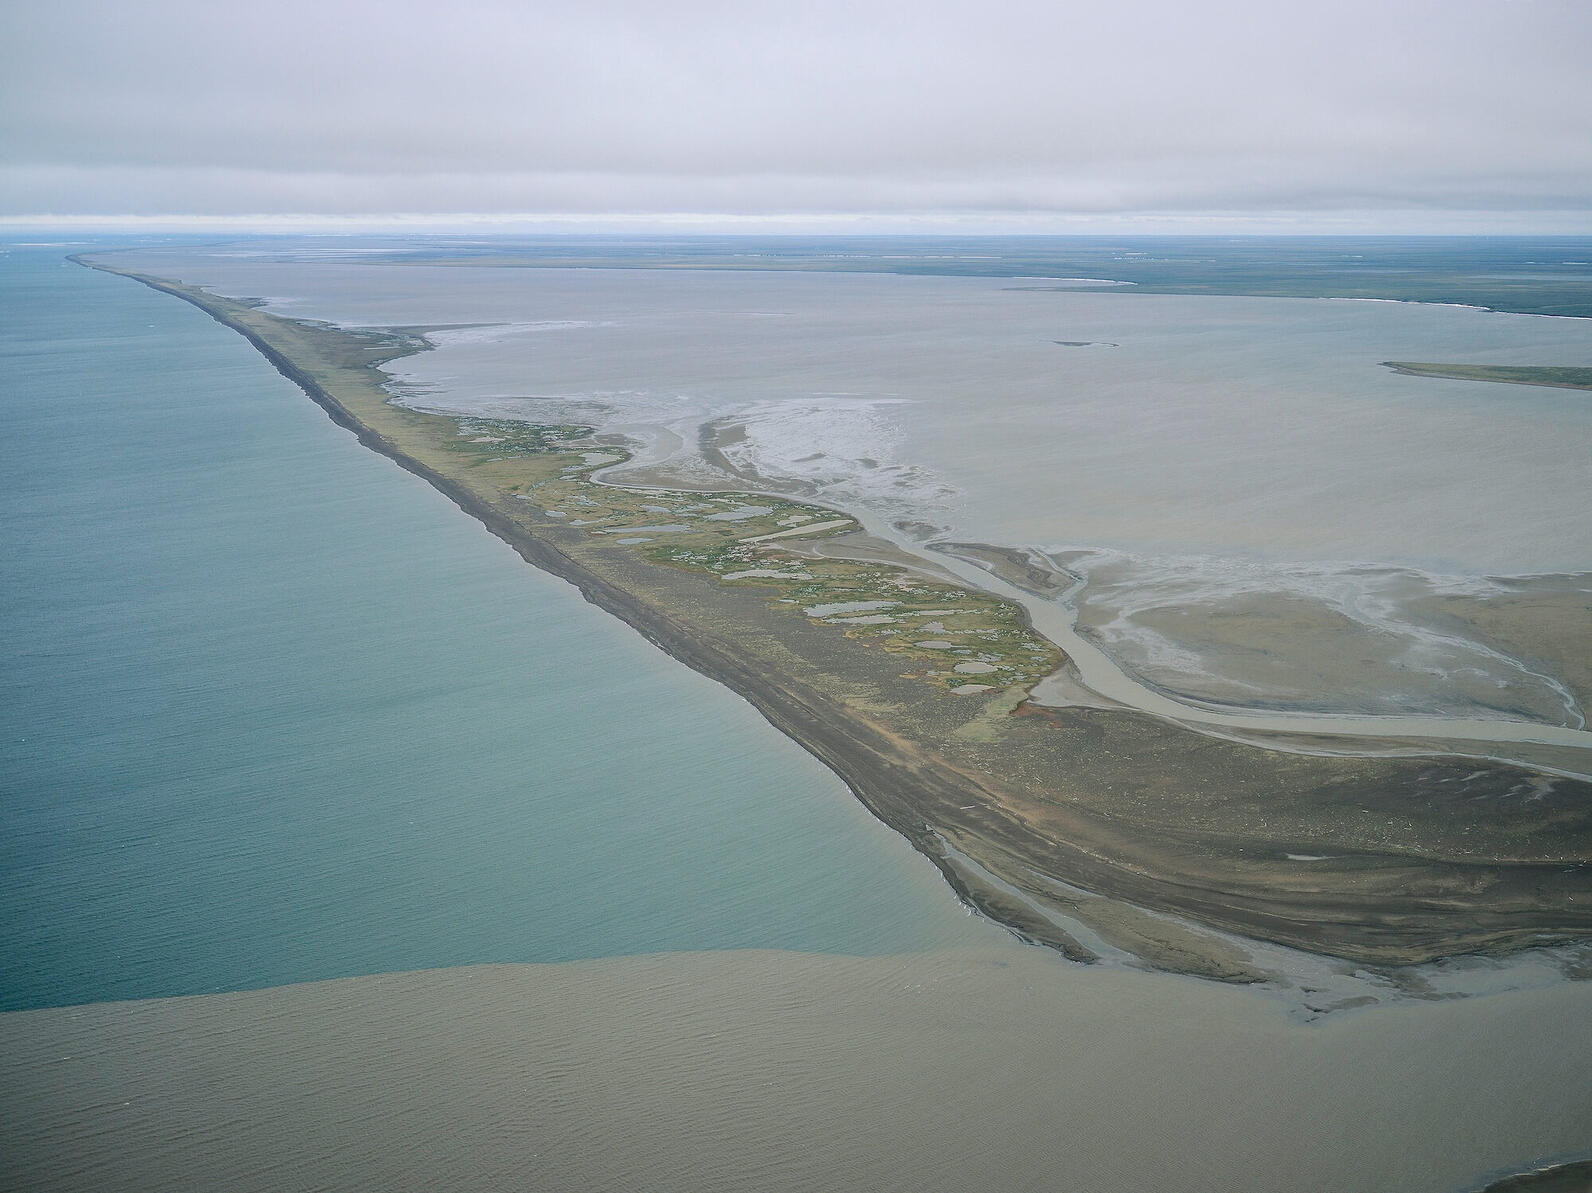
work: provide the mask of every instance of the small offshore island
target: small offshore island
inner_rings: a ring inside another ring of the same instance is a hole
[[[1510,366],[1449,364],[1397,361],[1385,361],[1384,366],[1404,375],[1460,380],[1468,380],[1578,390],[1592,390],[1592,368],[1565,366]]]
[[[843,511],[757,493],[614,487],[596,477],[629,453],[585,427],[427,414],[393,404],[382,365],[428,348],[424,328],[364,333],[286,319],[190,286],[83,259],[192,303],[240,333],[362,443],[430,482],[536,566],[563,577],[678,659],[747,697],[771,722],[832,768],[870,810],[932,860],[965,900],[1017,933],[1083,962],[1098,957],[1086,934],[1159,968],[1244,984],[1275,976],[1227,933],[1367,965],[1402,967],[1463,953],[1499,954],[1592,936],[1592,781],[1433,751],[1410,757],[1289,753],[1212,736],[1137,711],[1108,707],[1046,708],[1027,701],[1034,684],[1068,665],[1062,651],[1031,628],[1024,610],[873,537]],[[957,549],[1021,585],[1025,562],[972,544]]]

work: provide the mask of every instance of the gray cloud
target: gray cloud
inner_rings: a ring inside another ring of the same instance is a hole
[[[0,213],[400,212],[1053,213],[1060,216],[1141,212],[1592,211],[1592,7],[1577,0],[1272,3],[944,4],[856,0],[781,7],[705,2],[476,5],[454,16],[431,4],[119,4],[15,1],[0,11]]]

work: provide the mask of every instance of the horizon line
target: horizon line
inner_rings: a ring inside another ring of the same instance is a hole
[[[131,233],[234,232],[242,234],[377,234],[385,232],[483,234],[525,233],[604,234],[832,235],[1025,236],[1160,235],[1201,236],[1592,236],[1592,211],[1485,212],[1402,210],[1322,212],[1134,212],[1109,216],[1038,212],[791,212],[754,214],[730,212],[623,212],[599,214],[562,212],[214,213],[0,213],[0,232],[42,231]]]

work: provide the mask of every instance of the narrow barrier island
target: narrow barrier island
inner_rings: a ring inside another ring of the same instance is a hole
[[[393,404],[382,365],[427,348],[424,328],[365,332],[289,320],[197,288],[84,260],[191,302],[243,336],[360,441],[430,482],[536,566],[563,577],[678,659],[742,694],[779,728],[836,771],[867,807],[935,862],[964,900],[1020,935],[1084,962],[1118,949],[1155,966],[1236,983],[1273,977],[1237,936],[1309,950],[1362,965],[1402,966],[1460,953],[1496,953],[1592,937],[1592,783],[1469,758],[1308,756],[1231,742],[1124,709],[1042,708],[1026,701],[1031,686],[1066,663],[1057,647],[1033,631],[1022,608],[906,558],[892,559],[843,511],[755,494],[627,488],[601,483],[599,472],[628,458],[623,445],[579,427],[436,415]]]

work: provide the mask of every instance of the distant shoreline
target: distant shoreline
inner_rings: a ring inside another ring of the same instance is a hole
[[[1410,376],[1473,381],[1576,390],[1592,390],[1592,367],[1468,365],[1394,361],[1383,361],[1382,365],[1398,374]]]
[[[1006,289],[1123,291],[1151,294],[1372,301],[1467,307],[1492,313],[1592,319],[1592,291],[1585,261],[1592,258],[1592,237],[1147,236],[935,235],[923,236],[812,235],[720,236],[654,236],[644,260],[601,239],[549,235],[527,243],[510,238],[467,244],[442,238],[433,251],[403,254],[403,262],[447,267],[560,268],[619,270],[682,269],[740,272],[817,272],[980,279],[1017,284]],[[395,258],[366,253],[364,264],[391,263]],[[903,245],[933,246],[928,254],[903,253]]]
[[[1592,1159],[1530,1170],[1504,1178],[1486,1186],[1480,1193],[1583,1193],[1592,1187]]]

